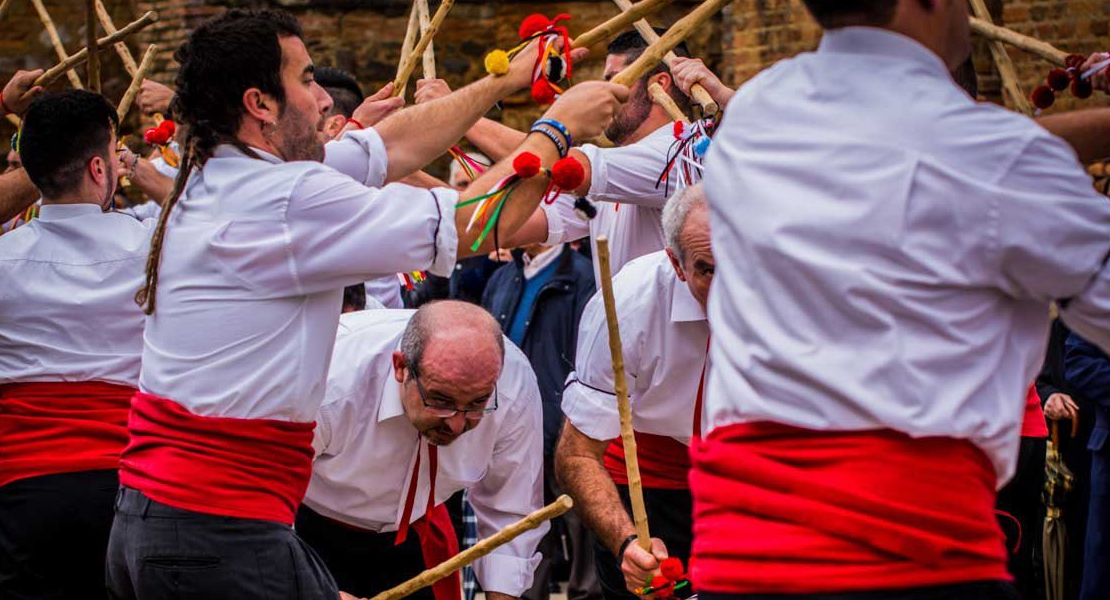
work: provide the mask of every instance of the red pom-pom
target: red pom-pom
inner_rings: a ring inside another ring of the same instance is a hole
[[[555,91],[547,80],[540,78],[535,81],[532,87],[531,96],[538,104],[544,105],[553,103],[555,100]]]
[[[1090,81],[1080,78],[1076,78],[1071,85],[1071,91],[1074,96],[1079,99],[1085,99],[1090,98],[1093,93],[1093,87]]]
[[[523,179],[527,179],[533,177],[539,173],[541,168],[541,159],[535,154],[528,152],[524,152],[516,157],[513,162],[513,167],[516,174]]]
[[[675,121],[673,125],[673,134],[676,139],[681,139],[684,133],[685,127],[685,123],[681,121]]]
[[[576,159],[568,156],[559,160],[552,166],[551,173],[551,178],[554,185],[560,189],[569,191],[578,189],[583,184],[585,177],[585,173],[583,165]]]
[[[652,578],[650,586],[657,591],[671,586],[672,582],[663,575],[657,575]]]
[[[168,133],[164,130],[156,128],[149,128],[144,133],[144,141],[149,144],[154,145],[159,145],[167,143],[170,137]]]
[[[520,37],[522,40],[527,38],[546,29],[552,25],[552,21],[542,14],[534,13],[525,18],[522,23],[519,32]]]
[[[1055,100],[1055,94],[1049,86],[1041,85],[1034,89],[1031,95],[1031,99],[1035,107],[1042,110],[1051,107]]]
[[[171,120],[166,119],[162,121],[158,127],[158,129],[163,130],[167,133],[170,138],[176,133],[176,127],[175,123]]]
[[[1059,68],[1054,68],[1047,73],[1046,82],[1049,87],[1055,91],[1062,91],[1068,88],[1070,81],[1070,76],[1066,70]]]
[[[660,570],[663,576],[667,577],[670,581],[676,581],[681,580],[684,576],[684,568],[681,559],[674,557],[669,557],[660,563]]]
[[[1072,54],[1067,56],[1065,60],[1065,64],[1066,68],[1079,68],[1086,60],[1086,56],[1076,54]]]

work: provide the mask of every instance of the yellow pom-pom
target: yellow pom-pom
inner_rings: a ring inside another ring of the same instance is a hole
[[[500,76],[509,72],[510,64],[510,60],[508,55],[505,51],[499,50],[494,50],[487,55],[484,62],[487,72],[492,75],[496,76]]]

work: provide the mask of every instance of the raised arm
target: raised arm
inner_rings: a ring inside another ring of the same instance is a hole
[[[33,203],[39,196],[38,191],[22,168],[0,175],[0,223],[6,222],[13,218]]]

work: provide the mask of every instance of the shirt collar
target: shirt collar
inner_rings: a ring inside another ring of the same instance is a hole
[[[671,322],[686,322],[707,321],[706,312],[693,296],[685,282],[681,281],[675,274],[672,284]]]
[[[104,212],[100,205],[89,203],[80,203],[78,204],[44,204],[39,208],[39,212],[37,218],[46,221],[55,221],[83,216],[91,214],[101,214]]]
[[[541,252],[534,257],[530,257],[526,254],[522,255],[522,260],[524,267],[523,271],[525,279],[531,279],[541,271],[556,260],[561,253],[563,246],[559,244]]]
[[[216,158],[224,158],[238,156],[247,156],[240,149],[230,144],[220,144],[212,155]],[[251,146],[249,147],[263,160],[269,163],[275,164],[279,164],[284,162],[281,158],[258,148]]]
[[[382,376],[382,380],[384,384],[378,408],[377,421],[380,422],[403,415],[404,411],[401,398],[401,383],[397,382],[393,375],[393,365],[392,360],[388,360]],[[399,339],[394,350],[399,350],[401,343]],[[392,358],[392,352],[388,354]]]
[[[885,29],[873,27],[846,27],[836,29],[826,30],[818,48],[818,53],[834,53],[875,55],[900,59],[913,63],[939,75],[950,77],[949,70],[941,59],[934,52],[910,37]]]

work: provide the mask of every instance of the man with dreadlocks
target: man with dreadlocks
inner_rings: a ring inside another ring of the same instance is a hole
[[[313,420],[321,402],[344,286],[385,274],[421,269],[448,275],[460,247],[488,253],[492,240],[475,245],[479,232],[465,230],[474,206],[456,210],[457,191],[381,184],[417,170],[442,153],[496,101],[529,84],[535,48],[522,52],[505,77],[485,78],[448,97],[399,112],[373,128],[346,133],[340,143],[342,174],[320,163],[325,151],[320,136],[325,106],[298,23],[285,12],[233,10],[197,28],[179,50],[174,110],[185,130],[181,171],[152,238],[146,285],[136,297],[148,313],[139,393],[133,397],[129,425],[131,439],[119,462],[121,486],[107,559],[108,587],[115,598],[336,598],[339,592],[325,566],[290,528],[311,474]],[[627,92],[622,86],[594,83],[573,87],[546,113],[577,137],[600,133]],[[557,144],[537,134],[461,194],[463,199],[478,197],[513,172],[512,158],[528,151],[550,166],[559,156]],[[547,184],[541,177],[521,181],[500,214],[500,230],[510,234],[534,211]]]

